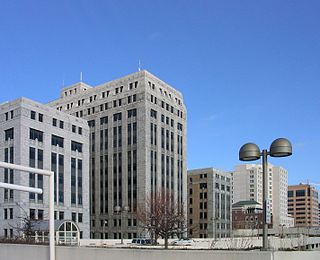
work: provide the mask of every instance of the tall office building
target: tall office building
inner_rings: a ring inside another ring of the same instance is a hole
[[[231,232],[231,174],[223,172],[213,168],[206,168],[202,169],[188,170],[188,236],[195,238],[214,238],[229,237]]]
[[[64,88],[59,99],[49,103],[50,106],[64,112],[87,120],[90,128],[90,188],[91,238],[120,238],[122,233],[123,238],[130,238],[140,236],[143,230],[139,229],[134,213],[138,208],[144,208],[149,195],[160,190],[170,192],[176,201],[182,204],[186,201],[186,110],[181,93],[146,71],[140,71],[125,77],[93,87],[81,82]]]
[[[318,192],[316,188],[311,185],[307,184],[301,184],[297,185],[290,185],[288,188],[288,206],[289,212],[294,218],[295,222],[295,226],[300,227],[320,226],[319,217],[319,209]]]
[[[269,163],[268,166],[268,181],[267,185],[269,206],[270,213],[272,214],[272,221],[273,227],[277,227],[281,225],[289,226],[293,226],[293,219],[288,214],[287,202],[288,173],[284,168],[275,166]],[[233,190],[233,203],[249,200],[256,201],[261,204],[263,203],[263,197],[262,168],[261,164],[243,164],[236,166],[232,174]]]
[[[5,103],[0,106],[0,161],[36,168],[54,171],[54,184],[55,219],[74,220],[80,229],[80,237],[89,238],[89,183],[89,169],[88,165],[89,151],[89,129],[85,120],[71,116],[46,106],[25,98],[21,98],[14,101]],[[42,175],[27,173],[0,168],[1,181],[26,186],[42,188],[44,194],[29,193],[5,189],[0,189],[0,237],[14,237],[22,226],[24,218],[31,219],[49,219],[49,204],[48,177]]]

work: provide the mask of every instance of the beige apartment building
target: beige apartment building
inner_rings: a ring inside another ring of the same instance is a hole
[[[288,186],[288,210],[292,217],[294,217],[295,222],[295,226],[300,227],[319,226],[319,211],[318,192],[316,188],[308,184],[301,184],[297,185],[292,185]]]

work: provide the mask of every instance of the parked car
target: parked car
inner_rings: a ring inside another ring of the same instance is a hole
[[[183,238],[181,239],[175,240],[171,242],[171,245],[179,245],[190,246],[195,242],[191,239],[187,238]]]
[[[134,238],[131,243],[133,244],[148,245],[152,244],[152,240],[151,239],[143,238]]]

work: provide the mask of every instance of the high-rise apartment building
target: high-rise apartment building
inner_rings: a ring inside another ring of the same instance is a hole
[[[229,237],[231,232],[231,177],[230,173],[226,173],[213,168],[206,168],[202,169],[188,170],[188,236],[195,238],[214,238]]]
[[[89,169],[88,165],[89,151],[89,129],[86,121],[69,115],[25,98],[21,98],[14,101],[5,103],[0,106],[0,161],[26,166],[54,171],[54,186],[55,218],[62,220],[72,220],[76,222],[80,230],[80,237],[89,238]],[[23,219],[49,219],[49,204],[48,177],[31,173],[27,174],[12,170],[0,168],[1,181],[18,185],[42,188],[44,194],[29,193],[6,189],[0,189],[0,237],[13,237],[17,235],[17,231],[23,224]]]
[[[69,114],[87,120],[90,128],[90,188],[91,238],[120,238],[122,233],[124,238],[130,238],[140,236],[143,231],[139,227],[134,213],[139,208],[145,207],[147,197],[160,190],[170,192],[176,201],[182,204],[186,202],[186,110],[181,93],[146,71],[140,71],[125,77],[93,87],[81,82],[64,88],[59,99],[49,103],[50,106]]]
[[[293,226],[293,219],[288,216],[287,204],[285,202],[287,201],[288,173],[284,168],[275,166],[269,163],[268,166],[268,181],[267,186],[268,192],[269,210],[272,215],[272,221],[273,227],[277,227],[281,225],[289,226]],[[256,201],[261,204],[263,203],[263,187],[262,164],[243,164],[236,166],[232,174],[233,190],[233,203],[249,200]]]
[[[300,184],[298,185],[292,185],[288,186],[288,208],[289,212],[294,218],[295,222],[295,226],[299,227],[320,226],[319,219],[319,209],[318,192],[316,188],[311,185],[307,184]]]

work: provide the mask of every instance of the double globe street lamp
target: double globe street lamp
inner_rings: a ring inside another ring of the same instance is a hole
[[[292,146],[289,140],[285,138],[279,138],[274,140],[271,145],[269,151],[265,149],[261,151],[257,145],[253,143],[247,143],[242,146],[239,151],[239,160],[244,161],[254,161],[260,159],[262,156],[263,180],[263,243],[262,250],[268,250],[268,224],[270,221],[266,219],[271,217],[267,215],[268,191],[267,187],[268,179],[268,167],[267,156],[269,155],[272,157],[284,157],[292,155]]]

